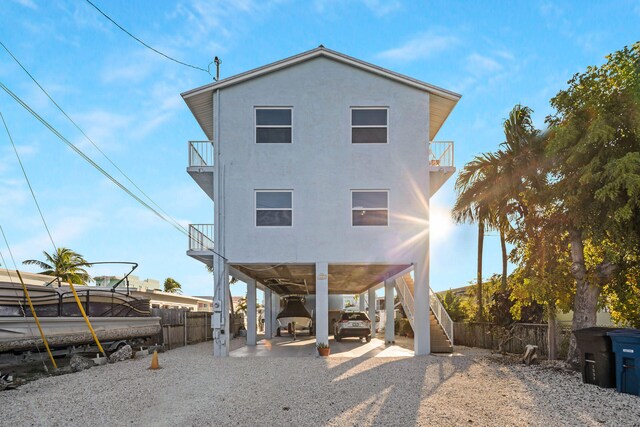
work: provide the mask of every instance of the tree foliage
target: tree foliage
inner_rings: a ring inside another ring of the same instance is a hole
[[[164,282],[164,291],[170,293],[175,293],[180,294],[182,293],[181,284],[174,279],[170,277],[168,277]]]
[[[91,264],[83,258],[83,256],[68,248],[60,247],[52,255],[43,250],[44,261],[31,259],[22,262],[26,265],[35,265],[44,270],[39,273],[56,277],[63,281],[74,284],[86,285],[91,279],[88,273],[84,268],[91,267]]]
[[[607,307],[616,322],[636,326],[640,325],[640,162],[640,42],[605,57],[607,61],[573,76],[566,87],[550,100],[555,113],[546,118],[547,129],[544,133],[533,126],[530,109],[516,104],[504,124],[505,140],[497,151],[477,156],[463,169],[457,182],[458,198],[453,217],[460,222],[481,222],[499,231],[513,247],[509,257],[517,266],[506,285],[492,296],[493,310],[503,313],[498,321],[508,321],[503,309],[511,305],[509,312],[515,318],[521,318],[526,307],[535,304],[544,305],[547,318],[554,319],[556,310],[574,310],[574,329],[595,325],[598,303]]]

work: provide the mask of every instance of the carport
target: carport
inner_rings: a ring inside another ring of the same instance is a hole
[[[413,351],[393,349],[394,337],[394,294],[395,278],[411,270],[413,265],[381,264],[344,264],[322,263],[280,264],[251,264],[229,263],[229,271],[231,275],[247,283],[247,348],[234,352],[233,356],[296,355],[316,355],[315,345],[319,343],[330,344],[334,356],[354,357],[354,355],[376,354],[413,355]],[[339,344],[333,339],[329,313],[329,303],[330,295],[359,295],[359,308],[362,312],[367,308],[369,317],[372,321],[372,337],[376,336],[376,290],[385,287],[385,340],[372,338],[372,342],[365,345],[358,340],[349,340]],[[315,302],[311,308],[315,319],[315,337],[299,335],[299,341],[293,342],[290,337],[274,337],[277,326],[276,316],[280,310],[280,298],[289,295],[299,295],[313,298]],[[265,339],[257,342],[256,319],[256,289],[264,289],[265,313]]]
[[[252,346],[247,345],[230,352],[230,357],[245,357],[249,356],[262,357],[315,357],[317,353],[315,348],[316,342],[315,337],[301,336],[294,341],[288,336],[264,338]],[[391,344],[387,345],[384,340],[373,338],[368,344],[356,339],[344,340],[338,343],[330,336],[329,341],[331,352],[330,357],[410,357],[414,355],[413,351],[399,345]]]

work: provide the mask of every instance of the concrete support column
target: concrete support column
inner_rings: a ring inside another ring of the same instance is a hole
[[[365,311],[366,304],[365,303],[365,293],[363,293],[359,295],[359,301],[358,299],[359,307],[359,311]]]
[[[257,324],[256,295],[256,280],[248,280],[247,283],[247,345],[252,346],[256,346],[257,330],[256,332]]]
[[[315,312],[316,322],[315,327],[317,344],[328,344],[329,327],[328,326],[328,263],[316,263],[315,267],[316,279],[316,305]]]
[[[230,338],[229,310],[230,305],[228,300],[229,288],[229,280],[228,267],[222,258],[214,257],[214,302],[212,320],[214,357],[226,357],[229,353],[229,348],[228,346]]]
[[[272,292],[269,288],[265,288],[264,293],[264,317],[263,315],[264,323],[264,331],[266,339],[271,339],[273,336],[272,326],[273,324],[271,320],[272,316]]]
[[[376,302],[375,291],[372,287],[368,291],[368,315],[371,321],[371,334],[372,338],[375,337],[376,332]]]
[[[394,323],[394,298],[395,280],[388,280],[388,278],[385,282],[385,344],[395,344]]]
[[[428,256],[425,256],[422,260],[414,264],[414,349],[415,355],[426,355],[430,353],[430,320],[429,271]]]
[[[280,311],[280,295],[272,291],[272,302],[271,306],[272,310],[269,317],[272,327],[272,334],[273,336],[277,335],[277,328],[280,326],[277,320],[277,316]]]

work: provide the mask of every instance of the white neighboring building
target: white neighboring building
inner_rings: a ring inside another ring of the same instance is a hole
[[[415,355],[430,353],[429,224],[429,199],[454,172],[453,143],[432,141],[458,101],[460,95],[319,46],[304,53],[185,92],[184,99],[208,140],[189,143],[188,172],[214,202],[212,224],[192,224],[188,254],[214,268],[214,355],[228,355],[227,321],[229,274],[248,283],[249,316],[255,316],[255,287],[266,290],[267,311],[276,312],[277,295],[302,294],[315,295],[316,338],[319,343],[329,343],[329,294],[368,294],[370,300],[375,299],[374,289],[384,285],[392,311],[394,287],[408,310],[415,333]],[[248,344],[255,344],[255,331],[248,330]]]
[[[129,290],[134,297],[140,298],[149,299],[151,308],[166,308],[185,309],[193,311],[197,311],[212,312],[212,300],[205,297],[198,297],[172,293],[164,292],[159,281],[155,279],[148,279],[141,280],[137,275],[129,275]],[[97,286],[111,287],[123,279],[123,276],[99,276],[93,278]],[[126,283],[121,283],[118,288],[122,291],[126,291]]]

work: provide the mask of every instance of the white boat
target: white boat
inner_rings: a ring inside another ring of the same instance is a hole
[[[310,333],[312,330],[312,316],[304,305],[304,299],[300,296],[289,296],[284,298],[285,301],[283,310],[278,314],[276,318],[279,324],[277,335],[280,333],[280,328],[286,328],[289,333],[293,333],[295,331],[309,329]]]

